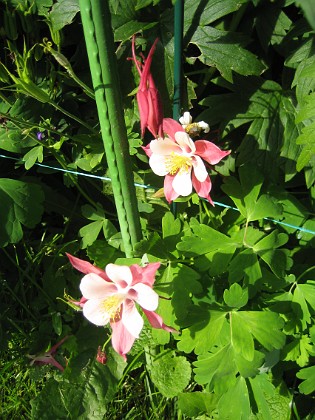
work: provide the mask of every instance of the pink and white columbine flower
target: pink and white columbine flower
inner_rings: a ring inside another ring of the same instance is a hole
[[[58,348],[67,340],[68,336],[65,336],[64,338],[57,343],[44,353],[37,355],[38,356],[32,355],[27,355],[28,358],[31,359],[30,365],[51,365],[55,367],[61,371],[62,372],[64,371],[64,367],[59,363],[55,360],[54,356]]]
[[[161,317],[154,312],[158,306],[158,294],[152,289],[155,279],[155,275],[161,263],[149,263],[144,268],[136,264],[129,266],[121,266],[113,264],[108,264],[104,271],[88,262],[67,254],[68,257],[73,267],[85,274],[80,283],[80,289],[85,300],[83,304],[83,314],[90,322],[98,326],[104,326],[109,323],[112,329],[112,344],[114,349],[118,353],[126,360],[126,355],[131,348],[136,338],[138,338],[143,326],[144,322],[136,307],[135,302],[139,305],[148,319],[151,325],[155,328],[162,328],[167,331],[174,332],[175,330],[165,325]]]
[[[187,196],[191,194],[193,187],[200,197],[205,198],[213,205],[210,195],[212,184],[203,160],[211,165],[215,165],[225,157],[230,154],[230,151],[223,151],[214,144],[206,140],[198,140],[194,142],[179,123],[172,119],[167,118],[163,120],[163,131],[169,136],[165,138],[159,138],[151,141],[148,146],[143,148],[145,152],[149,157],[149,164],[154,173],[160,176],[165,176],[164,185],[164,194],[168,202],[175,200],[178,196]]]

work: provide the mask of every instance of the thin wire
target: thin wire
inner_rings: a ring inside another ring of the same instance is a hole
[[[109,177],[100,176],[92,174],[84,173],[66,169],[55,167],[49,165],[38,163],[36,161],[35,165],[45,168],[53,170],[85,177],[92,178],[104,181],[111,182],[111,178]],[[264,217],[263,219],[273,222],[273,223],[282,225],[291,228],[298,230],[298,231],[315,235],[315,231],[310,230],[302,227],[297,226],[284,222],[273,219],[272,218]],[[239,212],[238,208],[219,202],[215,201],[213,203],[218,206],[234,210]],[[134,183],[135,186],[140,188],[158,190],[159,188],[152,186],[138,183]],[[15,161],[24,162],[19,159],[0,154],[0,158],[10,159]]]

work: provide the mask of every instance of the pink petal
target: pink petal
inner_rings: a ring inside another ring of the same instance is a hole
[[[57,368],[61,371],[63,372],[64,371],[64,367],[57,362],[54,358],[53,356],[41,355],[43,356],[39,356],[35,357],[31,363],[31,364],[40,365],[51,365]]]
[[[176,143],[171,140],[167,138],[163,139],[152,140],[150,143],[150,148],[153,154],[168,156],[172,153],[182,154],[182,150]]]
[[[164,176],[167,174],[168,174],[169,169],[167,167],[165,159],[165,156],[160,155],[156,154],[152,154],[149,160],[149,164],[152,170],[156,175],[160,176]]]
[[[127,266],[121,266],[113,264],[108,264],[105,269],[107,276],[115,283],[124,289],[127,285],[131,285],[132,281],[132,274],[129,267]]]
[[[150,148],[150,144],[148,144],[148,145],[144,147],[145,146],[141,146],[144,151],[148,157],[151,157],[152,153],[151,149]]]
[[[206,179],[208,175],[208,173],[204,164],[202,160],[199,156],[195,156],[193,162],[193,171],[195,175],[195,176],[200,182],[204,182]]]
[[[133,337],[138,338],[141,331],[143,327],[144,322],[135,305],[133,301],[128,299],[123,302],[122,307],[122,313],[121,320],[125,327],[128,331]]]
[[[162,103],[159,92],[156,88],[152,75],[150,74],[148,78],[149,88],[147,89],[149,109],[148,117],[147,122],[147,126],[149,130],[156,139],[159,136],[163,136],[162,122],[163,120],[163,112]]]
[[[83,308],[83,315],[92,323],[98,326],[104,326],[109,323],[110,319],[110,314],[105,310],[104,305],[104,299],[91,299],[86,302]]]
[[[139,90],[136,96],[138,105],[140,121],[141,131],[141,135],[143,138],[145,130],[147,126],[148,117],[149,113],[149,106],[148,101],[147,94],[145,91]]]
[[[190,138],[188,134],[188,133],[180,131],[175,133],[175,139],[176,141],[180,146],[184,152],[189,154],[194,153],[196,148],[195,147],[194,143]]]
[[[164,194],[166,199],[169,203],[177,198],[179,195],[173,188],[173,186],[172,186],[175,175],[171,175],[167,174],[165,177],[164,182]]]
[[[59,347],[67,340],[69,336],[66,336],[58,342],[47,351],[47,353],[51,354],[52,356],[55,353],[58,348]]]
[[[156,273],[160,266],[160,262],[154,262],[156,263],[151,263],[147,264],[144,268],[136,264],[130,266],[130,269],[132,273],[133,279],[132,286],[133,286],[138,283],[141,283],[146,284],[151,287],[152,287],[155,281],[155,277]]]
[[[213,165],[216,164],[226,156],[230,154],[232,152],[230,151],[223,151],[218,147],[212,143],[208,141],[204,140],[198,140],[195,142],[196,150],[196,154],[203,158],[205,160],[209,163]]]
[[[159,40],[158,38],[157,38],[151,47],[151,48],[147,57],[145,60],[144,67],[143,65],[139,88],[142,89],[146,89],[147,87],[147,80],[150,74],[150,69],[154,52],[155,52],[156,46]]]
[[[106,281],[94,273],[90,273],[83,277],[80,284],[80,289],[83,296],[87,299],[99,299],[107,297],[118,291],[117,290],[117,286],[115,284]],[[84,306],[87,304],[85,302]]]
[[[175,119],[168,118],[164,118],[163,121],[163,132],[167,134],[172,140],[175,140],[175,134],[176,132],[185,131],[181,125],[181,124],[174,120]]]
[[[90,263],[73,256],[71,254],[67,253],[66,252],[67,257],[68,257],[70,262],[74,268],[75,268],[79,271],[85,274],[94,273],[103,278],[107,281],[108,279],[104,271],[99,268],[94,266]]]
[[[115,322],[111,322],[112,334],[112,345],[115,351],[119,354],[126,360],[126,356],[125,356],[130,350],[135,340],[135,337],[128,332],[121,320]]]
[[[154,312],[143,309],[143,311],[145,314],[152,327],[158,329],[163,329],[169,332],[177,332],[176,330],[171,327],[168,326],[163,323],[163,320],[161,316]]]
[[[180,171],[176,174],[175,174],[172,185],[173,188],[176,193],[181,196],[186,196],[191,195],[192,191],[191,170],[187,172],[182,172]]]
[[[201,182],[195,177],[194,173],[192,173],[192,180],[193,186],[199,196],[206,199],[213,205],[214,205],[212,200],[209,194],[212,186],[211,181],[209,176],[207,177],[205,181]]]
[[[139,283],[132,287],[137,292],[137,296],[134,300],[143,308],[151,311],[156,310],[158,306],[158,302],[159,298],[157,293],[149,286],[141,283]]]

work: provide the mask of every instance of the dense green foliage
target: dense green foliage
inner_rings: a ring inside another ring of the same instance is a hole
[[[146,0],[110,1],[123,105],[143,238],[136,246],[134,259],[125,257],[100,130],[77,0],[0,0],[0,178],[0,282],[1,418],[67,419],[168,418],[268,419],[311,418],[315,415],[315,267],[314,263],[315,137],[315,18],[311,0],[185,0],[182,111],[190,110],[195,119],[210,123],[212,131],[206,138],[232,153],[211,170],[213,207],[196,195],[178,199],[176,216],[160,192],[164,179],[153,174],[141,146],[149,144],[150,134],[141,139],[139,117],[135,96],[139,78],[131,60],[131,36],[137,32],[137,50],[146,53],[156,37],[160,38],[151,68],[163,101],[164,115],[172,117],[174,43],[173,6],[172,1]],[[143,261],[162,262],[154,288],[161,297],[158,311],[179,335],[145,327],[128,356],[126,365],[107,343],[111,329],[93,326],[66,303],[68,295],[80,299],[79,277],[65,257],[65,251],[102,267],[111,262],[129,265]],[[42,353],[66,335],[70,336],[58,350],[56,358],[66,368],[62,374],[51,366],[29,366],[29,355]],[[107,364],[99,364],[95,358],[98,346],[106,344]]]

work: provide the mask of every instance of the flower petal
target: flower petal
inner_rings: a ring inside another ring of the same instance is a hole
[[[119,321],[111,322],[112,334],[112,345],[115,351],[119,354],[126,360],[126,356],[125,356],[130,350],[135,340],[134,336],[130,334],[124,325],[121,320]]]
[[[209,124],[207,124],[207,123],[203,121],[200,121],[197,123],[200,128],[205,132],[203,133],[208,133],[210,130]]]
[[[144,151],[148,157],[151,157],[152,153],[151,149],[150,148],[150,144],[146,145],[148,146],[141,146]]]
[[[129,267],[127,266],[122,266],[114,264],[108,264],[105,269],[106,273],[111,280],[116,284],[123,288],[132,284],[132,274]]]
[[[186,196],[190,195],[192,191],[191,170],[187,172],[183,172],[179,171],[174,177],[172,185],[173,188],[176,193],[181,196]]]
[[[110,322],[110,315],[104,308],[104,299],[91,299],[86,302],[83,308],[83,315],[92,323],[98,326],[103,326]]]
[[[144,284],[140,283],[139,283],[132,287],[137,293],[137,295],[134,299],[141,307],[147,310],[153,311],[157,309],[158,305],[159,296],[158,295],[152,288]]]
[[[123,305],[121,320],[125,327],[128,331],[133,337],[138,338],[141,331],[143,327],[144,322],[135,305],[133,301],[128,299],[123,302],[122,307]]]
[[[134,264],[130,266],[130,269],[132,273],[133,279],[132,286],[138,283],[141,283],[146,284],[151,287],[152,287],[155,281],[155,277],[156,273],[160,266],[160,262],[156,262],[154,263],[150,263],[143,267],[139,266],[138,264]]]
[[[99,299],[104,298],[111,295],[117,291],[116,285],[110,282],[106,281],[96,274],[92,273],[88,274],[81,279],[80,289],[84,298],[89,299]],[[84,307],[86,304],[84,302]]]
[[[193,162],[193,171],[196,177],[200,182],[204,182],[208,175],[208,173],[204,164],[202,160],[199,156],[195,156]]]
[[[163,139],[152,140],[150,143],[150,149],[153,154],[164,155],[168,156],[172,153],[176,153],[181,154],[182,152],[181,148],[173,141],[167,138]]]
[[[184,112],[183,116],[179,118],[179,121],[181,125],[185,126],[191,124],[192,120],[192,117],[190,113],[188,112]]]
[[[195,143],[196,151],[195,155],[198,155],[209,163],[213,165],[216,164],[226,156],[230,154],[231,151],[223,151],[218,147],[214,144],[208,141],[204,140],[197,140]]]
[[[207,176],[206,180],[202,182],[198,181],[193,172],[192,176],[192,180],[193,186],[199,196],[206,199],[210,202],[210,204],[214,205],[214,204],[210,196],[210,191],[212,186],[211,181],[209,176]]]
[[[145,314],[152,327],[158,329],[163,329],[170,332],[177,332],[176,330],[171,327],[168,326],[163,323],[163,320],[161,316],[154,312],[143,309],[143,311]]]
[[[194,143],[189,136],[188,133],[180,131],[175,133],[175,139],[176,141],[180,146],[183,151],[188,154],[192,154],[194,153],[196,149]]]
[[[103,278],[107,281],[108,279],[104,271],[99,268],[94,266],[90,263],[73,256],[71,254],[67,253],[66,252],[67,258],[68,256],[70,262],[74,268],[81,272],[85,274],[94,273]]]
[[[164,118],[163,121],[163,132],[167,134],[172,140],[175,140],[175,133],[180,131],[185,132],[184,128],[178,122],[173,119],[169,118]]]
[[[171,175],[167,174],[165,177],[164,182],[164,194],[166,199],[169,203],[177,198],[180,194],[177,193],[172,186],[175,175]]]
[[[152,170],[156,175],[161,176],[165,176],[168,172],[168,170],[166,166],[165,156],[160,155],[156,154],[152,154],[149,160],[149,164]]]

